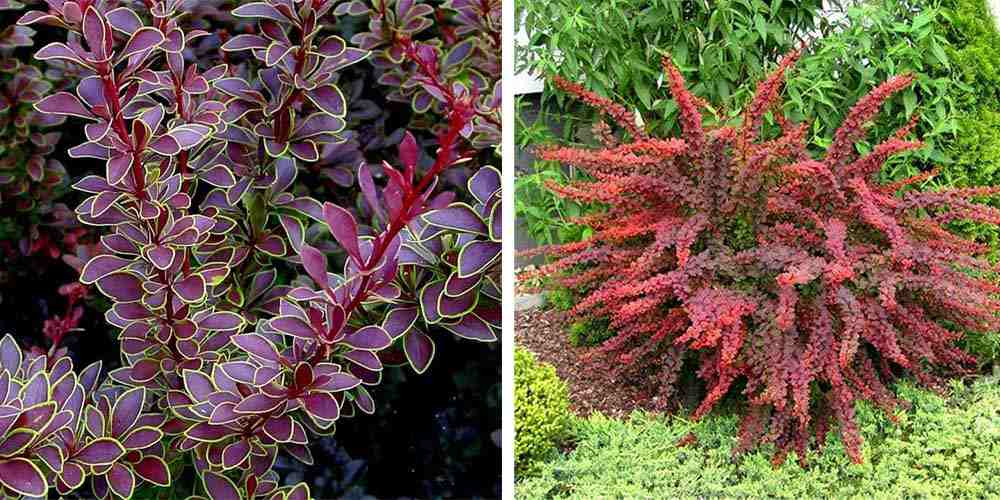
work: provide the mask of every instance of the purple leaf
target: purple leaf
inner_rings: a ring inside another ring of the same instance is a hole
[[[133,155],[129,153],[124,154],[115,154],[106,162],[106,174],[108,182],[115,184],[119,183],[129,174],[131,165],[133,160]]]
[[[463,247],[460,252],[458,259],[458,271],[459,277],[464,278],[469,277],[482,272],[499,258],[502,248],[502,244],[496,242],[486,241],[472,241]]]
[[[131,498],[133,492],[135,487],[135,478],[130,468],[120,463],[115,463],[107,473],[106,476],[110,489],[121,498]]]
[[[442,64],[443,68],[447,68],[461,63],[469,57],[475,45],[476,39],[474,38],[466,38],[466,39],[454,45],[445,56],[444,60]]]
[[[382,325],[383,329],[394,339],[398,338],[409,331],[415,323],[419,313],[416,307],[397,307],[390,310],[386,315]]]
[[[72,489],[75,489],[82,485],[85,479],[85,471],[81,465],[71,462],[67,462],[63,464],[63,468],[59,476],[60,480]]]
[[[199,274],[193,274],[177,282],[173,285],[173,289],[182,300],[186,302],[199,302],[204,298],[206,290],[206,285],[204,277]]]
[[[214,442],[228,436],[237,434],[239,432],[220,425],[215,425],[205,422],[201,422],[188,429],[185,433],[186,436],[197,441]]]
[[[172,156],[181,151],[181,146],[176,139],[169,135],[164,134],[149,144],[148,148],[163,156]]]
[[[309,487],[306,483],[297,483],[287,494],[284,500],[307,500],[311,499]]]
[[[232,481],[226,477],[218,473],[206,470],[202,475],[206,491],[211,500],[231,500],[243,498],[242,496]]]
[[[344,358],[356,363],[367,370],[376,371],[380,371],[383,367],[381,362],[377,356],[370,351],[362,350],[353,350],[343,355]]]
[[[280,316],[270,320],[270,326],[277,331],[296,337],[308,340],[315,340],[317,335],[311,326],[299,318],[292,316]]]
[[[467,314],[458,324],[441,324],[447,329],[458,336],[468,339],[489,342],[497,340],[496,335],[491,327],[483,320],[474,314]]]
[[[339,372],[326,375],[321,375],[314,388],[327,392],[340,392],[352,389],[360,385],[361,381],[356,377],[347,373]]]
[[[133,464],[133,469],[140,477],[149,482],[161,486],[166,487],[170,485],[171,481],[171,476],[168,468],[165,462],[160,457],[149,455],[143,458],[137,463]]]
[[[141,387],[136,387],[122,394],[115,403],[111,415],[111,435],[116,438],[120,438],[135,425],[141,412],[145,398],[145,388]]]
[[[500,172],[492,166],[487,166],[479,169],[468,181],[468,188],[471,194],[481,203],[486,203],[489,198],[500,188],[501,179]]]
[[[452,318],[460,316],[470,312],[475,307],[478,294],[474,292],[469,292],[464,295],[457,297],[449,297],[446,293],[439,294],[438,305],[438,311],[442,316]]]
[[[312,392],[300,398],[307,412],[315,416],[325,420],[336,420],[339,416],[339,406],[336,400],[331,394],[323,392]]]
[[[437,323],[442,318],[438,309],[439,298],[443,293],[443,281],[439,280],[428,284],[421,289],[420,293],[421,311],[426,322],[430,324]]]
[[[489,237],[495,241],[500,241],[502,238],[502,201],[497,201],[491,210],[489,218],[491,224]]]
[[[384,220],[385,216],[384,211],[379,201],[374,182],[369,168],[366,162],[362,162],[359,168],[358,175],[358,183],[368,205],[378,216]]]
[[[375,409],[375,402],[365,387],[361,386],[356,389],[354,402],[357,407],[363,412],[370,415],[374,413]]]
[[[174,249],[165,245],[157,245],[146,248],[145,252],[146,256],[150,262],[152,264],[158,269],[165,270],[171,267],[175,258],[175,253]]]
[[[92,441],[79,450],[73,458],[76,461],[86,465],[107,465],[115,462],[124,455],[126,451],[122,445],[116,440],[112,438],[99,438]]]
[[[465,294],[474,287],[479,284],[482,279],[482,275],[476,274],[467,278],[460,278],[457,273],[452,273],[448,278],[445,285],[445,294],[451,297],[457,297]]]
[[[392,342],[392,337],[384,330],[380,326],[368,325],[346,336],[343,341],[346,344],[357,349],[370,350],[379,350],[387,348]]]
[[[429,366],[434,356],[435,350],[435,345],[432,339],[428,335],[417,329],[412,329],[406,336],[404,340],[404,352],[408,361],[411,366],[418,374],[422,374]]]
[[[264,18],[286,23],[289,20],[275,8],[269,4],[264,2],[254,2],[241,5],[235,9],[232,10],[231,14],[240,17],[249,17]]]
[[[239,466],[247,459],[250,454],[250,444],[244,439],[240,439],[226,446],[223,452],[223,467],[226,469],[230,469]]]
[[[306,93],[306,96],[322,111],[337,117],[344,117],[346,113],[346,101],[342,93],[336,86],[331,84],[318,87]]]
[[[130,56],[147,50],[156,47],[164,41],[164,36],[158,29],[150,27],[143,27],[133,33],[125,46],[120,53],[119,57],[123,60]]]
[[[213,424],[224,424],[236,421],[244,415],[238,414],[234,411],[236,404],[231,402],[224,402],[217,405],[213,410],[210,417],[209,422]]]
[[[242,316],[236,313],[228,311],[218,311],[197,320],[198,326],[203,329],[210,330],[234,330],[239,328],[244,324],[244,320]]]
[[[345,40],[337,36],[330,36],[322,41],[316,51],[324,57],[335,57],[341,55],[346,48]]]
[[[186,124],[171,129],[168,133],[177,143],[181,149],[187,150],[196,146],[200,143],[211,133],[211,129],[205,125],[195,124]]]
[[[131,302],[139,300],[143,295],[142,282],[139,278],[129,273],[114,273],[101,278],[96,283],[98,288],[102,293],[118,302]]]
[[[0,340],[0,368],[4,369],[12,373],[17,373],[21,364],[23,355],[21,350],[14,339],[10,334],[5,334],[2,340]]]
[[[420,150],[413,135],[408,131],[406,131],[399,146],[399,155],[400,161],[404,167],[406,172],[408,181],[412,183],[413,173],[419,160]]]
[[[38,50],[35,55],[35,58],[39,60],[47,60],[58,59],[70,61],[78,64],[82,63],[77,53],[65,44],[60,42],[52,42]]]
[[[282,226],[285,230],[286,234],[294,252],[301,254],[301,249],[305,242],[305,232],[301,223],[294,217],[281,214],[283,215],[279,215],[279,220]]]
[[[266,434],[276,441],[279,442],[287,442],[292,438],[293,426],[293,422],[290,416],[286,415],[278,417],[272,417],[266,421],[263,428]]]
[[[110,47],[112,42],[111,35],[102,17],[95,6],[89,6],[86,10],[83,20],[82,31],[84,38],[91,49],[98,59],[103,59],[108,57],[107,51]]]
[[[255,248],[273,257],[281,257],[285,255],[287,250],[284,241],[284,239],[277,235],[273,234],[269,234],[256,244]]]
[[[222,45],[221,49],[225,51],[238,51],[252,49],[263,49],[268,47],[269,43],[267,39],[258,35],[242,34],[229,39],[226,43]]]
[[[5,456],[14,456],[22,453],[29,445],[35,435],[27,429],[18,429],[8,435],[0,445],[0,455]]]
[[[206,401],[210,394],[216,390],[208,376],[200,371],[185,369],[183,372],[183,380],[188,393],[195,401]]]
[[[11,458],[0,461],[0,481],[5,487],[22,495],[34,497],[44,497],[47,491],[47,483],[39,468],[26,458]]]
[[[248,353],[264,360],[274,363],[278,363],[281,357],[275,345],[266,338],[258,334],[252,333],[247,334],[235,335],[230,339],[233,343]]]
[[[235,177],[232,171],[224,165],[220,164],[198,173],[199,178],[212,185],[217,187],[228,188],[233,186],[237,183]]]
[[[88,175],[77,182],[72,186],[76,189],[83,192],[95,194],[111,190],[111,186],[102,177],[94,175]]]
[[[93,284],[99,279],[123,268],[129,265],[133,261],[112,255],[98,255],[87,262],[81,273],[80,281],[85,284]]]
[[[237,413],[256,414],[269,412],[276,409],[286,400],[261,393],[252,394],[240,402],[234,409]]]
[[[323,217],[331,233],[341,246],[356,263],[360,266],[364,264],[359,247],[357,224],[352,214],[345,209],[329,202],[323,204]]]
[[[86,118],[94,118],[94,116],[83,104],[76,96],[68,92],[58,92],[58,93],[50,95],[38,102],[34,105],[37,110],[42,113],[47,113],[74,116]]]
[[[317,249],[307,244],[303,244],[301,248],[300,254],[305,268],[310,277],[322,288],[328,288],[328,279],[326,273],[326,258],[324,254]]]
[[[125,34],[131,35],[136,31],[140,29],[143,25],[141,20],[133,10],[127,7],[119,7],[106,13],[105,17],[110,25],[115,29]]]
[[[424,218],[428,223],[440,227],[470,233],[484,235],[488,235],[488,230],[485,224],[479,215],[468,205],[462,203],[458,203],[445,208],[437,210],[424,214]]]
[[[265,56],[264,61],[266,66],[270,67],[277,64],[292,50],[291,47],[280,42],[274,41],[269,46],[265,52]]]
[[[162,430],[152,427],[141,427],[129,433],[122,441],[122,445],[128,450],[142,450],[160,442],[163,436]]]

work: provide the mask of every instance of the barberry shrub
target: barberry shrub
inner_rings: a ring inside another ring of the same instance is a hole
[[[852,461],[861,462],[860,438],[854,416],[856,401],[872,401],[891,415],[899,404],[886,383],[905,372],[926,386],[938,383],[942,370],[966,371],[975,360],[954,345],[964,332],[997,329],[998,286],[988,278],[996,269],[982,257],[988,248],[950,234],[944,227],[956,220],[1000,224],[1000,211],[968,200],[997,192],[995,188],[949,189],[923,192],[911,188],[934,173],[926,173],[892,184],[877,184],[874,178],[887,158],[921,147],[905,127],[863,155],[854,148],[886,100],[912,83],[910,75],[895,76],[871,91],[851,108],[821,159],[811,157],[805,148],[809,123],[795,123],[779,113],[783,78],[799,54],[791,53],[760,85],[737,125],[705,128],[700,110],[706,104],[688,90],[678,69],[665,57],[662,64],[684,128],[681,138],[649,138],[628,110],[571,83],[556,79],[558,86],[613,117],[630,138],[619,144],[609,133],[603,149],[543,148],[540,157],[580,167],[596,180],[550,187],[562,196],[583,202],[601,202],[609,209],[580,220],[594,228],[594,236],[586,241],[539,249],[558,259],[537,271],[555,285],[579,289],[583,297],[568,313],[577,318],[607,318],[617,334],[587,354],[599,369],[620,373],[644,385],[664,408],[675,404],[678,377],[685,362],[692,362],[708,390],[693,416],[703,417],[728,393],[740,388],[747,405],[739,433],[740,451],[759,443],[774,443],[776,465],[793,449],[803,461],[810,446],[822,446],[831,424],[836,423]]]
[[[56,72],[43,72],[42,68],[23,62],[14,56],[15,49],[32,45],[35,30],[24,26],[9,26],[0,30],[0,245],[5,246],[0,251],[17,257],[45,250],[55,258],[66,249],[49,243],[57,238],[59,231],[72,224],[74,218],[71,210],[57,200],[69,190],[69,178],[65,167],[53,154],[62,134],[57,127],[65,122],[65,117],[37,112],[33,106],[40,98],[65,84],[66,80]],[[19,9],[24,5],[10,2],[0,2],[0,11]]]
[[[432,335],[452,333],[480,341],[495,341],[500,327],[497,279],[500,218],[499,171],[484,166],[468,179],[472,206],[440,187],[442,174],[477,154],[474,122],[484,116],[474,92],[443,94],[433,156],[427,154],[410,133],[402,134],[396,167],[385,161],[376,171],[363,161],[353,166],[365,210],[354,210],[307,196],[296,182],[299,171],[317,163],[328,146],[344,143],[348,101],[338,86],[341,71],[371,55],[329,32],[334,0],[275,0],[241,3],[231,13],[256,27],[223,42],[219,64],[204,66],[187,57],[209,33],[183,25],[184,12],[178,2],[153,0],[135,8],[109,3],[49,1],[47,11],[30,11],[18,21],[23,25],[45,24],[67,30],[66,40],[41,47],[34,56],[79,68],[83,76],[73,91],[58,91],[39,99],[34,108],[43,115],[84,119],[84,142],[69,149],[69,156],[103,161],[104,175],[87,175],[73,185],[88,196],[75,210],[80,221],[102,230],[101,247],[81,268],[81,283],[94,286],[113,303],[105,315],[121,342],[122,366],[111,371],[96,393],[91,382],[81,393],[86,426],[73,426],[75,439],[62,453],[27,450],[17,459],[45,476],[29,490],[0,471],[0,486],[38,496],[54,486],[63,495],[90,483],[88,496],[129,498],[144,483],[165,486],[182,474],[198,480],[178,487],[184,493],[218,499],[248,498],[301,499],[310,497],[306,484],[284,487],[272,467],[280,453],[311,464],[310,437],[333,434],[337,419],[376,410],[371,389],[380,383],[385,365],[410,365],[417,373],[426,370],[435,352]],[[35,364],[45,367],[63,362],[57,342],[71,325],[53,325],[52,349]],[[110,451],[77,468],[74,454],[94,439]],[[135,427],[150,425],[163,432],[134,444],[129,438]],[[129,415],[119,418],[116,412],[127,404]]]

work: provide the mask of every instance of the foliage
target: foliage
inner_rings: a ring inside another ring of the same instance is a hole
[[[969,86],[970,91],[966,98],[971,103],[982,105],[995,104],[1000,94],[1000,34],[997,30],[993,15],[986,0],[942,0],[941,4],[945,18],[943,23],[947,30],[946,36],[951,43],[949,49],[949,56],[961,76],[962,81]]]
[[[1000,36],[985,0],[947,0],[942,3],[944,17],[942,25],[951,44],[948,48],[949,56],[968,91],[962,94],[956,119],[959,132],[947,147],[947,153],[953,162],[943,171],[956,186],[995,185],[1000,179],[1000,166],[997,162],[1000,157],[1000,93]],[[966,223],[960,228],[968,234],[996,248],[1000,241],[1000,237],[994,227]],[[989,360],[996,356],[996,351],[977,351]]]
[[[47,75],[38,67],[26,64],[14,57],[13,49],[31,45],[35,31],[28,27],[12,26],[0,33],[0,214],[6,223],[0,229],[0,240],[16,241],[20,256],[48,249],[58,257],[62,249],[49,243],[58,233],[50,228],[72,226],[72,214],[65,205],[56,202],[68,189],[69,181],[66,169],[60,161],[52,157],[62,134],[53,128],[65,123],[65,117],[38,113],[32,105],[55,87],[64,85],[65,81],[58,72],[50,71]],[[0,10],[22,8],[20,4],[7,3],[0,6]]]
[[[538,271],[565,287],[589,288],[570,314],[579,318],[608,318],[617,335],[594,352],[595,368],[640,377],[663,403],[671,402],[684,359],[694,359],[708,390],[694,416],[705,416],[739,379],[749,404],[739,434],[741,450],[760,442],[776,444],[776,464],[794,449],[802,461],[813,437],[820,446],[831,423],[837,423],[852,461],[862,461],[854,410],[857,400],[873,401],[890,414],[898,404],[885,385],[902,370],[929,386],[939,381],[933,369],[966,370],[976,360],[955,346],[963,331],[986,332],[998,328],[996,285],[985,276],[996,268],[982,257],[989,248],[950,234],[944,226],[958,219],[990,224],[1000,223],[1000,211],[968,200],[995,193],[993,188],[946,189],[924,192],[906,189],[930,176],[925,173],[898,183],[880,184],[876,179],[889,157],[921,147],[921,142],[906,139],[914,121],[862,155],[855,148],[883,103],[912,84],[913,75],[894,76],[859,100],[850,110],[821,159],[813,159],[806,150],[807,123],[797,123],[779,112],[783,76],[799,56],[793,52],[763,81],[736,126],[704,127],[700,100],[688,91],[678,69],[665,57],[663,64],[672,94],[680,110],[683,133],[680,138],[654,139],[630,121],[630,112],[570,82],[555,80],[560,87],[616,119],[632,138],[620,145],[609,140],[603,149],[548,148],[541,157],[580,166],[597,180],[552,188],[564,197],[609,204],[609,211],[585,219],[596,231],[588,241],[539,249],[560,259]],[[779,133],[761,136],[766,113],[780,125]]]
[[[597,413],[576,424],[577,447],[569,454],[544,464],[536,476],[521,478],[516,486],[518,498],[713,498],[982,498],[1000,495],[1000,419],[994,410],[1000,402],[1000,392],[995,382],[984,380],[968,388],[956,383],[945,398],[904,384],[897,387],[900,397],[913,405],[912,411],[897,413],[898,423],[893,423],[868,404],[859,405],[857,420],[865,438],[864,453],[870,459],[861,465],[848,462],[840,439],[831,439],[823,451],[812,454],[808,469],[791,462],[773,469],[766,451],[751,453],[736,461],[731,459],[739,419],[732,416],[715,416],[696,422],[681,418],[664,418],[636,412],[629,420],[611,419]],[[692,443],[682,447],[674,444],[685,441]]]
[[[571,309],[577,300],[572,291],[565,288],[555,288],[553,289],[546,290],[544,294],[546,303],[552,305],[557,311],[567,311]]]
[[[553,196],[544,186],[549,183],[567,184],[573,176],[566,174],[558,164],[553,165],[548,162],[538,161],[533,162],[534,172],[519,174],[515,180],[515,192],[516,216],[534,240],[540,244],[554,244],[586,239],[593,232],[590,228],[569,222],[574,218],[594,209],[591,207]]]
[[[501,5],[500,0],[447,0],[437,12],[431,4],[402,0],[375,0],[370,9],[363,0],[354,0],[338,5],[335,12],[339,14],[367,14],[369,31],[352,36],[352,43],[363,49],[373,51],[373,63],[379,76],[379,83],[392,89],[387,96],[389,100],[409,103],[417,114],[431,113],[438,116],[430,120],[430,128],[443,129],[441,118],[447,114],[449,101],[457,97],[472,97],[477,114],[463,134],[472,135],[475,147],[484,148],[499,144],[501,93],[500,89]],[[432,15],[451,18],[451,24],[435,36],[420,41],[435,24]]]
[[[693,91],[725,109],[734,109],[748,97],[750,90],[741,85],[763,74],[765,63],[794,48],[801,36],[820,27],[824,21],[818,12],[823,2],[815,0],[796,2],[764,2],[752,0],[727,0],[719,2],[660,0],[652,1],[628,0],[610,3],[584,4],[570,0],[557,0],[547,2],[517,1],[518,15],[523,17],[530,43],[527,47],[519,47],[518,62],[541,75],[571,75],[586,86],[635,110],[640,117],[660,116],[665,120],[650,124],[652,132],[667,133],[676,130],[676,108],[667,100],[658,99],[658,61],[665,52],[671,53],[681,68],[698,70],[690,75]]]
[[[0,482],[6,495],[44,497],[52,480],[58,492],[64,494],[80,486],[88,475],[93,476],[95,493],[103,491],[106,496],[109,485],[120,496],[131,496],[138,475],[142,480],[166,486],[170,483],[171,474],[164,459],[165,450],[160,441],[164,416],[142,412],[146,395],[145,388],[137,387],[127,391],[106,386],[98,387],[100,364],[92,364],[76,375],[71,359],[62,355],[24,353],[9,334],[0,343],[3,385],[3,438],[6,448],[0,466]]]
[[[568,437],[570,417],[568,394],[565,383],[559,379],[553,367],[546,363],[537,362],[532,352],[516,346],[514,370],[516,382],[514,388],[515,406],[515,467],[518,476],[530,475],[542,461],[555,451],[557,446]]]
[[[614,336],[614,332],[608,328],[608,322],[605,320],[592,320],[580,321],[572,323],[568,328],[568,333],[571,344],[580,347],[590,347],[597,346]]]
[[[453,85],[439,92],[431,161],[413,135],[403,134],[395,169],[386,161],[377,169],[362,161],[353,165],[362,201],[355,206],[316,201],[299,179],[299,172],[329,159],[331,145],[347,144],[349,104],[339,85],[341,75],[370,55],[328,32],[334,1],[273,0],[241,4],[229,13],[254,29],[225,39],[184,24],[185,13],[176,2],[152,1],[137,9],[112,3],[49,2],[48,10],[27,12],[19,23],[52,25],[67,31],[66,42],[52,42],[34,53],[38,60],[59,61],[82,72],[74,92],[51,92],[33,106],[43,115],[84,119],[85,142],[69,149],[70,157],[104,161],[106,174],[86,176],[73,186],[89,196],[75,210],[82,223],[102,228],[101,251],[91,254],[80,276],[113,302],[105,317],[120,332],[123,366],[110,372],[111,391],[144,395],[134,404],[162,427],[156,450],[175,475],[197,474],[186,493],[217,498],[308,498],[308,486],[282,487],[272,467],[279,452],[311,464],[310,437],[333,434],[337,419],[376,410],[370,389],[381,382],[383,366],[408,364],[418,372],[426,370],[435,352],[431,334],[448,331],[481,341],[495,341],[500,319],[495,282],[500,225],[499,174],[494,168],[479,169],[468,183],[475,206],[456,201],[456,192],[437,192],[442,175],[456,164],[469,162],[484,146],[482,99]],[[121,467],[88,469],[94,496],[128,498],[144,479],[155,483],[131,465],[145,458],[129,451]],[[433,69],[428,50],[407,53],[399,63]],[[109,423],[115,406],[86,391]],[[458,11],[461,23],[481,22],[475,12]],[[62,494],[82,486],[83,475],[60,487]],[[413,79],[437,79],[417,68]],[[337,265],[328,273],[329,255],[336,253]]]
[[[578,216],[594,208],[556,197],[544,186],[548,182],[566,183],[579,177],[579,171],[572,168],[564,170],[560,165],[550,162],[539,161],[525,151],[532,145],[551,141],[554,137],[549,128],[549,115],[543,105],[537,118],[529,122],[526,115],[530,113],[533,105],[530,101],[519,99],[516,104],[515,133],[518,156],[515,163],[530,162],[532,167],[526,171],[517,171],[515,179],[515,214],[519,224],[537,243],[548,244],[578,241],[589,236],[589,228],[568,222],[568,218]],[[557,120],[572,120],[573,116],[557,116]]]

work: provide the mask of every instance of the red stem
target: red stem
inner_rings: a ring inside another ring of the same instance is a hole
[[[431,84],[447,98],[448,104],[454,108],[457,100],[457,98],[452,91],[450,86],[442,82],[438,77],[437,71],[431,67],[416,54],[412,41],[408,39],[404,39],[402,43],[408,57],[414,61],[418,66],[422,74],[429,79]],[[481,118],[495,126],[500,127],[500,121],[489,113],[484,113],[472,106],[471,109]]]

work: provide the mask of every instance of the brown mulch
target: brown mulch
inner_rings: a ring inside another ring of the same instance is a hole
[[[607,416],[619,418],[629,415],[634,409],[648,409],[653,405],[641,396],[638,390],[620,380],[616,380],[609,374],[595,366],[585,366],[580,357],[587,349],[571,345],[569,341],[564,320],[558,312],[541,308],[515,312],[515,343],[529,350],[541,361],[552,364],[560,378],[567,383],[572,411],[581,416],[586,416],[598,410]]]

